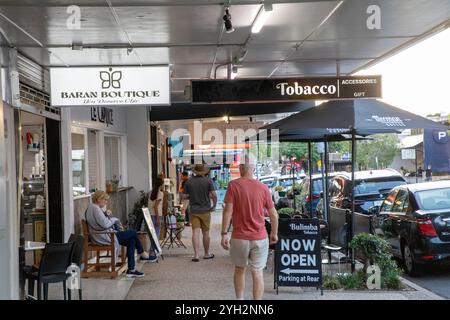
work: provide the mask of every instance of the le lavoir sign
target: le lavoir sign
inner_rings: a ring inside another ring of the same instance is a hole
[[[286,78],[239,80],[206,80],[192,81],[192,103],[209,103],[214,102],[219,103],[242,102],[266,102],[287,101],[310,100],[345,99],[368,98],[381,98],[381,76],[377,75],[373,76],[357,76],[335,77],[299,78]]]
[[[141,105],[145,106],[154,105],[170,105],[170,91],[169,66],[163,66],[161,67],[122,67],[84,68],[53,68],[50,70],[51,82],[51,102],[53,106],[114,106]]]

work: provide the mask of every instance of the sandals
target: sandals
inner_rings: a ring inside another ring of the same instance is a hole
[[[212,259],[216,256],[213,254],[211,254],[208,256],[203,257],[203,259]],[[201,261],[197,258],[192,258],[191,262],[192,261],[194,262],[198,262]]]

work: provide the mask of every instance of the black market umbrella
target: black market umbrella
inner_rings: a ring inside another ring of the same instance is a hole
[[[263,127],[260,129],[279,129],[279,134],[322,135],[331,135],[347,133],[352,133],[363,136],[378,133],[393,133],[399,130],[414,128],[431,129],[440,130],[438,129],[448,130],[448,127],[407,111],[400,109],[375,99],[361,99],[357,100],[346,100],[330,101],[295,114],[283,119]]]
[[[330,101],[295,114],[261,128],[262,129],[278,129],[278,136],[295,141],[294,135],[300,141],[308,141],[311,163],[311,141],[319,141],[321,136],[325,142],[331,139],[337,139],[344,134],[352,134],[352,182],[355,178],[356,135],[365,136],[380,133],[396,133],[400,130],[418,128],[440,130],[448,130],[449,127],[395,107],[375,99],[361,99],[357,100],[344,100]],[[353,224],[354,216],[354,189],[351,196],[352,208],[349,224],[349,234],[348,241],[352,240],[354,232]],[[352,254],[352,272],[354,269],[354,258]],[[311,165],[309,174],[312,175]]]

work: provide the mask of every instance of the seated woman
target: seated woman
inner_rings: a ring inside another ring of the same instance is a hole
[[[86,212],[86,220],[91,231],[91,236],[94,243],[102,245],[111,243],[111,239],[109,234],[104,232],[115,232],[116,248],[120,248],[119,244],[127,247],[128,269],[126,275],[128,277],[143,277],[144,273],[140,272],[135,269],[135,262],[134,253],[136,249],[142,260],[148,260],[149,256],[148,253],[143,250],[142,245],[135,230],[116,231],[114,227],[119,220],[118,218],[112,216],[112,212],[106,209],[106,207],[109,197],[106,192],[99,190],[92,195],[92,204],[90,204]]]

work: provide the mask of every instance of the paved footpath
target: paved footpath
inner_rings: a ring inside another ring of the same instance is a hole
[[[212,215],[211,240],[211,252],[215,254],[215,258],[210,260],[200,259],[200,262],[191,262],[193,254],[191,243],[191,228],[187,226],[183,233],[182,239],[188,249],[180,248],[163,249],[164,259],[157,263],[146,263],[141,267],[147,276],[135,280],[125,298],[135,300],[141,299],[150,300],[213,300],[234,299],[234,293],[232,273],[234,268],[229,259],[228,252],[222,249],[220,245],[220,236],[221,212],[217,211]],[[322,299],[330,300],[419,300],[442,299],[437,295],[412,283],[405,282],[410,286],[409,290],[397,291],[325,291],[323,296],[315,288],[280,287],[278,296],[273,288],[273,276],[272,261],[270,257],[268,267],[265,271],[265,290],[264,299],[271,300],[318,300]],[[247,271],[245,299],[252,299],[251,276]]]

